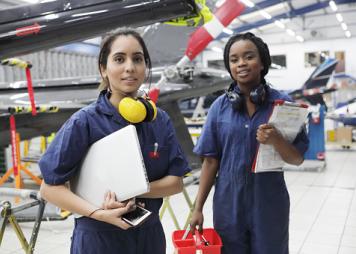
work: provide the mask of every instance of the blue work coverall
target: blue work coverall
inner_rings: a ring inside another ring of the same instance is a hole
[[[288,235],[290,201],[284,178],[283,172],[252,173],[251,169],[258,145],[256,138],[256,133],[258,126],[267,122],[273,108],[273,100],[280,99],[290,101],[290,97],[267,86],[267,97],[263,105],[259,106],[251,118],[245,110],[240,112],[233,109],[232,105],[225,94],[216,99],[209,110],[206,122],[194,150],[195,153],[201,156],[213,157],[220,161],[213,200],[213,215],[214,227],[223,240],[223,254],[288,254]],[[309,141],[303,128],[292,143],[302,154],[306,151]]]
[[[40,161],[39,164],[45,183],[52,185],[58,185],[66,183],[77,172],[79,163],[85,155],[90,145],[115,131],[129,124],[121,117],[117,110],[110,102],[105,91],[102,91],[97,101],[75,113],[61,128]],[[162,254],[166,252],[166,242],[163,229],[159,217],[159,210],[162,204],[162,198],[153,199],[137,199],[145,204],[145,208],[154,213],[141,225],[127,230],[123,230],[116,226],[86,217],[75,218],[75,226],[72,238],[71,253],[76,254],[120,253],[125,254]],[[172,123],[167,113],[158,108],[157,118],[153,122],[136,124],[136,127],[146,168],[149,181],[154,181],[168,175],[181,176],[190,171],[187,161],[178,143]],[[156,156],[152,156],[153,149],[157,149]]]

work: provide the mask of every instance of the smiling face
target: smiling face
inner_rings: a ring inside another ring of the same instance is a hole
[[[132,97],[136,96],[137,91],[144,81],[145,77],[146,66],[143,49],[137,39],[131,35],[121,35],[116,38],[111,47],[110,54],[108,55],[106,67],[101,66],[101,72],[104,79],[107,79],[113,97],[122,98],[128,96]]]
[[[240,87],[248,90],[251,90],[257,86],[261,83],[261,71],[264,68],[257,48],[255,44],[249,40],[238,40],[232,44],[229,54],[229,65],[233,79],[236,80]]]

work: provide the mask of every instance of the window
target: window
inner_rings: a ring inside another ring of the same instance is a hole
[[[286,69],[287,65],[286,67],[286,55],[275,55],[271,56],[271,62],[272,60],[271,69]]]
[[[224,61],[222,60],[209,60],[208,63],[208,67],[211,68],[226,70],[225,69]]]
[[[325,61],[325,59],[329,57],[329,51],[322,51],[318,52],[311,52],[305,53],[305,67],[314,67],[318,66]]]

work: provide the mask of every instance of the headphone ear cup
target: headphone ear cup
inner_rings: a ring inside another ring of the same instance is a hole
[[[146,106],[139,100],[134,99],[130,97],[124,97],[120,102],[118,106],[118,110],[121,116],[126,120],[131,123],[139,123],[145,120],[147,113]]]
[[[233,91],[228,91],[227,93],[227,97],[231,104],[234,110],[239,111],[241,111],[243,107],[243,97],[240,96],[237,92]]]
[[[266,93],[264,85],[259,85],[258,87],[250,92],[250,101],[256,105],[262,105],[264,101],[265,95]]]
[[[157,114],[157,109],[155,103],[149,99],[141,98],[143,97],[138,97],[137,100],[138,100],[145,106],[147,114],[146,115],[145,119],[143,121],[149,122],[155,119]]]

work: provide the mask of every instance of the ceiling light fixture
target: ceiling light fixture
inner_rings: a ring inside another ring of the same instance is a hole
[[[245,5],[251,8],[255,6],[256,5],[252,2],[248,0],[240,0],[240,2],[241,2]]]
[[[224,32],[230,35],[234,34],[233,33],[233,31],[232,30],[228,28],[224,28],[223,31]]]
[[[346,31],[347,30],[347,26],[346,23],[341,23],[341,25],[342,29]]]
[[[335,2],[333,1],[329,1],[329,5],[334,12],[338,11],[337,10],[337,6]]]
[[[286,29],[286,31],[289,35],[294,36],[295,36],[295,32],[294,31],[290,29]]]
[[[211,50],[216,52],[221,53],[223,52],[222,48],[216,47],[212,47]]]
[[[336,16],[337,19],[340,23],[343,22],[343,18],[341,14],[339,13],[337,13]]]
[[[298,35],[297,34],[296,38],[298,41],[303,42],[304,42],[304,38],[302,36]]]
[[[268,19],[268,20],[272,18],[272,16],[270,14],[263,10],[260,10],[259,12],[264,18]]]
[[[275,23],[274,24],[280,28],[283,29],[285,28],[285,26],[281,21],[277,20],[273,22]]]

